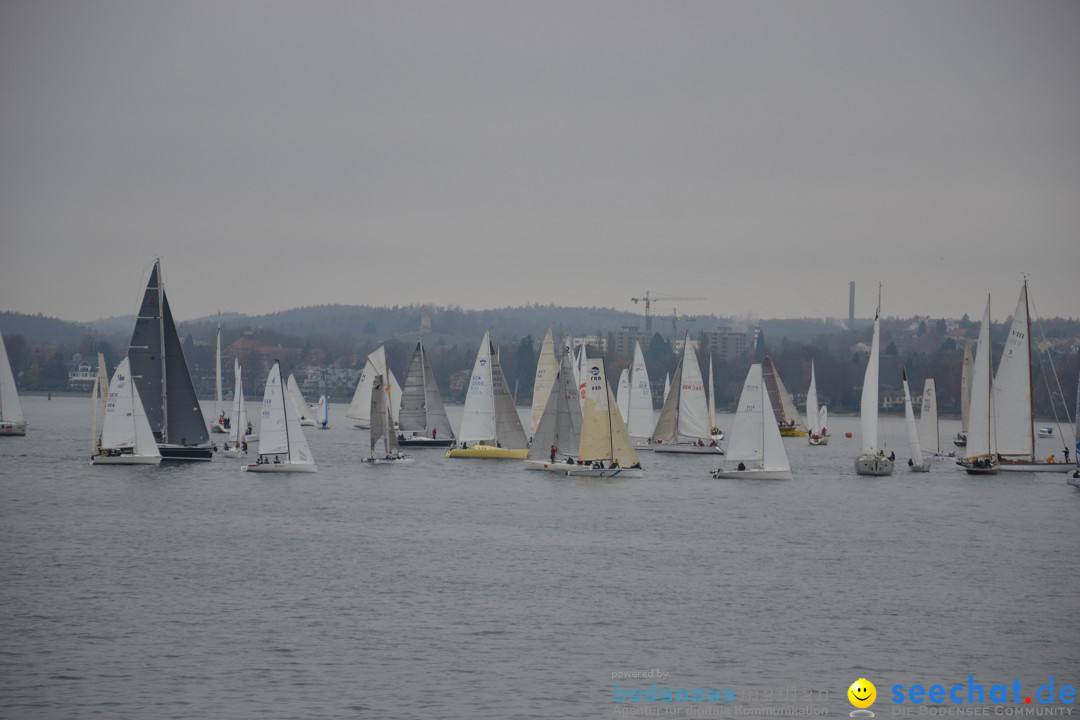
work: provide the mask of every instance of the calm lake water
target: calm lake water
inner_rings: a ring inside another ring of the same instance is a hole
[[[646,478],[622,481],[573,479],[523,470],[520,462],[447,460],[439,450],[415,451],[413,465],[372,467],[357,462],[367,451],[367,431],[354,429],[335,404],[331,431],[305,430],[320,470],[315,475],[265,476],[240,472],[238,459],[147,468],[90,467],[87,400],[27,397],[28,438],[0,438],[0,716],[12,718],[567,718],[614,716],[631,704],[613,702],[613,688],[683,687],[732,688],[734,702],[662,704],[684,716],[738,715],[791,706],[839,718],[852,710],[845,691],[860,676],[876,684],[878,717],[921,707],[891,703],[892,686],[966,684],[1022,684],[1020,707],[1046,710],[1034,696],[1039,685],[1080,685],[1080,496],[1059,473],[972,478],[941,462],[928,474],[908,473],[902,420],[882,421],[899,468],[892,478],[857,478],[852,465],[859,448],[857,418],[831,417],[832,444],[811,449],[801,437],[784,440],[796,477],[790,482],[713,480],[711,458],[642,456]],[[613,672],[667,672],[666,679],[613,679]],[[1061,452],[1060,442],[1039,440],[1043,453]],[[958,423],[942,421],[942,438],[952,438]],[[632,710],[656,712],[662,703],[637,703]]]

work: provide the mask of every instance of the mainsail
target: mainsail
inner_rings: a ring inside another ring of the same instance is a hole
[[[401,432],[422,433],[429,437],[440,437],[447,440],[452,440],[454,436],[432,371],[426,360],[426,355],[422,342],[418,342],[411,361],[401,397],[401,403],[398,415],[398,425]]]
[[[763,380],[775,415],[780,425],[794,428],[799,431],[805,431],[806,429],[796,408],[791,394],[787,391],[778,373],[770,356],[766,356],[763,360],[762,365]]]
[[[559,372],[560,362],[555,354],[553,337],[551,328],[549,328],[543,341],[538,360],[533,389],[533,397],[530,435],[535,435],[552,388],[555,383],[555,376]]]

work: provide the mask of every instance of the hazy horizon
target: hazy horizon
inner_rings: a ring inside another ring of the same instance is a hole
[[[980,317],[989,292],[996,321],[1012,314],[1024,272],[1031,272],[1031,294],[1039,317],[1080,316],[1080,82],[1080,3],[961,0],[949,3],[753,2],[435,3],[119,2],[49,4],[18,0],[0,6],[0,309],[85,322],[136,312],[153,258],[161,255],[172,309],[179,320],[232,311],[255,315],[320,304],[437,305],[480,310],[537,303],[643,311],[630,300],[646,293],[709,298],[656,304],[654,311],[759,318],[848,317],[848,281],[857,281],[856,316],[871,317],[881,281],[885,316]]]

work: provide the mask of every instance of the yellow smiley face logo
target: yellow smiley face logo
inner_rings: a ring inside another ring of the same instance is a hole
[[[874,685],[864,678],[860,678],[851,685],[848,690],[848,697],[851,704],[857,708],[866,708],[873,704],[876,698],[876,689]]]

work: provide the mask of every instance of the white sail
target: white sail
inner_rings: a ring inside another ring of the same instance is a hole
[[[1031,367],[1030,323],[1027,284],[1025,279],[993,383],[996,438],[996,452],[1006,458],[1035,461],[1035,435],[1034,430]]]
[[[819,417],[819,413],[814,410],[818,407],[818,399],[816,386],[815,369],[814,363],[812,359],[811,364],[811,373],[810,384],[806,396],[806,411],[808,423],[808,431],[811,436],[821,435],[821,426]]]
[[[625,418],[629,418],[629,408],[630,388],[629,369],[625,368],[621,370],[617,387],[616,402],[621,414]]]
[[[157,458],[160,454],[134,381],[131,376],[129,359],[126,358],[119,363],[109,384],[108,396],[102,428],[101,445],[102,451],[129,451],[134,455]]]
[[[322,394],[316,407],[316,419],[317,425],[323,428],[329,428],[329,396]]]
[[[401,401],[402,388],[388,367],[385,354],[385,346],[381,346],[368,356],[348,411],[346,416],[357,421],[357,427],[369,427],[370,421],[370,408],[372,385],[375,375],[383,375],[384,383],[390,386],[391,405],[390,410],[394,422],[398,422],[398,411]]]
[[[585,396],[579,452],[579,457],[584,461],[613,460],[623,467],[628,467],[639,463],[607,381],[605,364],[603,358],[590,359],[584,373]]]
[[[287,381],[287,389],[288,397],[292,405],[293,413],[299,422],[313,424],[313,414],[310,407],[304,398],[299,388],[294,376],[291,372]]]
[[[803,433],[806,428],[795,406],[793,398],[782,381],[770,356],[766,356],[763,360],[762,365],[763,379],[776,417],[781,425]]]
[[[663,401],[665,404],[670,394],[671,386],[671,380],[670,373],[665,373],[665,382],[663,396]]]
[[[465,443],[492,442],[495,437],[495,419],[494,390],[492,378],[492,358],[490,336],[486,331],[480,344],[470,380],[470,384],[465,400],[460,430],[457,435],[458,439]]]
[[[713,368],[713,359],[711,351],[709,357],[709,379],[707,399],[708,415],[708,421],[711,435],[716,426],[715,413],[715,382]]]
[[[973,362],[970,408],[970,422],[965,455],[969,460],[982,459],[995,459],[996,451],[992,386],[992,349],[990,341],[990,300],[988,296]]]
[[[548,328],[543,342],[538,360],[533,389],[533,398],[531,418],[530,436],[534,436],[545,408],[548,398],[555,383],[555,377],[559,370],[560,362],[555,353],[552,329]]]
[[[282,386],[279,365],[275,362],[269,373],[266,383],[261,413],[259,455],[267,463],[277,460],[294,465],[314,466],[314,461],[294,408],[294,402],[288,394],[288,390]],[[290,381],[294,381],[290,374]]]
[[[922,450],[920,446],[919,436],[913,409],[908,381],[905,368],[902,372],[902,384],[904,396],[905,408],[905,417],[910,456],[913,463],[917,464],[921,464],[923,460]]]
[[[635,340],[635,346],[633,363],[630,369],[630,388],[629,409],[626,417],[628,433],[632,438],[648,438],[654,425],[654,415],[651,386],[640,344]]]
[[[862,454],[876,454],[883,447],[879,444],[878,431],[879,370],[880,320],[880,307],[875,316],[871,348],[863,383],[860,408],[860,422],[862,449]]]
[[[919,437],[922,442],[924,451],[937,454],[941,452],[937,406],[936,383],[934,378],[926,378],[923,390],[919,421]]]
[[[371,457],[375,458],[377,454],[387,457],[392,457],[396,455],[399,449],[397,434],[394,429],[394,422],[390,410],[392,402],[392,387],[387,387],[383,376],[379,374],[373,377],[369,413],[371,421],[369,442],[370,440]],[[382,450],[376,454],[376,449],[381,442]]]
[[[421,341],[418,341],[408,369],[398,411],[397,420],[400,431],[429,438],[452,441],[454,437],[433,372],[426,359],[426,352]]]
[[[11,424],[15,426],[21,426],[25,421],[12,370],[2,335],[0,333],[0,421],[6,424]]]
[[[585,386],[588,381],[587,375],[589,359],[587,355],[585,340],[583,338],[578,359],[577,377],[579,385],[579,399],[583,410],[584,406],[586,391]]]
[[[711,427],[704,384],[693,342],[687,332],[684,342],[681,383],[679,388],[678,431],[681,438],[711,440]]]
[[[99,418],[102,422],[108,399],[108,378],[103,354],[98,352],[98,367],[91,395],[91,455],[97,455],[100,448],[100,435],[98,431]]]
[[[247,420],[245,403],[242,382],[242,370],[238,360],[234,359],[234,395],[229,433],[229,442],[233,445],[242,442],[245,435]]]
[[[972,352],[972,347],[970,341],[964,340],[961,381],[961,433],[966,435],[969,429],[970,421],[971,383],[974,369],[974,358]]]
[[[622,418],[609,386],[607,390],[610,413],[609,425],[611,429],[611,459],[624,469],[639,465],[639,459],[635,450],[626,425]]]

